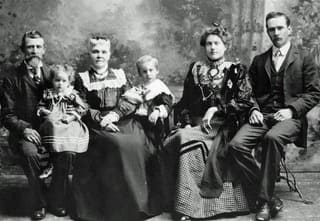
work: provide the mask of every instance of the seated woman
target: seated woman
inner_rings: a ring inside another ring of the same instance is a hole
[[[160,208],[156,201],[158,196],[153,197],[155,191],[153,187],[154,181],[151,172],[157,149],[157,136],[162,128],[162,123],[169,113],[172,105],[173,99],[170,91],[161,81],[156,78],[158,73],[158,62],[154,57],[146,56],[139,59],[137,63],[138,71],[142,78],[143,85],[127,90],[124,94],[125,78],[122,70],[109,69],[107,63],[110,53],[110,41],[103,39],[91,39],[90,53],[94,64],[90,71],[79,74],[78,82],[75,86],[78,91],[82,91],[87,99],[90,114],[85,120],[89,126],[91,133],[88,151],[76,160],[74,174],[74,189],[77,215],[79,219],[94,221],[109,220],[117,221],[140,220],[140,215],[152,216],[160,213]],[[96,60],[103,60],[100,56],[104,58],[104,68],[98,67]],[[104,56],[104,50],[108,56]]]
[[[244,212],[249,210],[244,191],[236,176],[229,169],[231,163],[227,156],[226,143],[232,136],[240,124],[245,118],[253,104],[253,99],[251,95],[251,86],[247,74],[247,68],[239,63],[225,62],[225,52],[231,37],[224,28],[217,24],[205,30],[201,37],[200,44],[204,49],[206,59],[192,63],[184,83],[183,95],[176,107],[180,123],[183,128],[179,129],[165,140],[163,155],[164,160],[163,168],[168,177],[165,182],[168,209],[178,213],[181,220],[187,220],[191,218],[205,218],[214,216],[218,214],[236,212]]]

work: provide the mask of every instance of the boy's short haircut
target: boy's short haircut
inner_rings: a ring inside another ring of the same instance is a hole
[[[148,62],[152,62],[157,70],[158,70],[159,66],[158,59],[154,57],[153,57],[150,55],[145,55],[141,57],[137,60],[136,65],[139,75],[140,73],[140,69],[141,65]]]
[[[62,64],[55,64],[50,67],[50,80],[52,81],[59,73],[63,72],[67,74],[70,83],[73,83],[75,79],[75,72],[74,68],[70,65],[66,64],[60,65]]]

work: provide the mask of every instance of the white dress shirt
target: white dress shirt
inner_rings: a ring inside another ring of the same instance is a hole
[[[279,70],[284,61],[289,50],[291,45],[290,41],[288,41],[285,45],[280,48],[278,48],[274,46],[272,48],[272,60],[274,64],[276,71],[280,71]]]

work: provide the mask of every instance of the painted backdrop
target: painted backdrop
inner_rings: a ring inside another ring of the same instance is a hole
[[[120,67],[124,69],[134,84],[136,73],[134,64],[137,58],[144,54],[151,54],[159,58],[161,77],[175,89],[177,97],[181,97],[181,87],[189,63],[200,55],[199,37],[203,28],[213,22],[222,23],[233,35],[232,47],[228,54],[230,60],[238,58],[248,66],[253,56],[267,49],[271,45],[264,31],[264,18],[266,13],[273,10],[284,11],[292,17],[294,30],[293,37],[294,41],[302,47],[310,48],[319,62],[320,24],[320,1],[316,0],[161,0],[52,0],[48,1],[40,0],[0,0],[0,77],[6,75],[8,70],[19,63],[22,57],[19,47],[23,33],[33,29],[39,30],[44,36],[47,46],[46,62],[50,64],[55,63],[67,63],[71,64],[80,71],[88,66],[85,41],[90,33],[101,33],[108,34],[112,42],[113,55],[111,62],[113,66]],[[304,161],[314,164],[319,162],[320,155],[313,141]],[[319,136],[319,120],[312,120],[313,129],[310,133],[311,138],[317,143]],[[315,110],[312,115],[313,119],[319,118],[319,111]],[[301,156],[295,155],[297,151],[292,154],[292,159],[298,158],[301,163]]]

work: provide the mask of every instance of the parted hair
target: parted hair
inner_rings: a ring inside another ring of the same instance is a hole
[[[42,34],[39,31],[35,30],[31,30],[33,31],[29,31],[25,32],[22,38],[21,45],[20,44],[20,48],[23,52],[25,49],[25,45],[27,37],[28,38],[36,39],[37,38],[43,38]]]
[[[269,19],[280,17],[284,17],[286,21],[287,26],[290,26],[291,22],[289,17],[284,13],[282,12],[278,12],[272,11],[274,12],[269,12],[266,16],[266,25],[267,27],[267,23]]]
[[[213,23],[213,24],[205,29],[200,38],[200,45],[203,47],[205,47],[206,43],[206,41],[209,35],[215,35],[219,37],[223,42],[224,44],[229,45],[232,39],[231,34],[221,25],[217,23]]]

